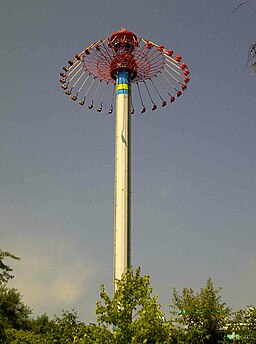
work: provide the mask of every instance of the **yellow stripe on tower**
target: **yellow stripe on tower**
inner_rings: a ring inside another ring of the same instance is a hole
[[[118,84],[118,90],[128,90],[128,84]]]

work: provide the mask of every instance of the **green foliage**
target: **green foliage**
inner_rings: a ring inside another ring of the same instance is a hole
[[[209,278],[204,288],[197,293],[190,289],[184,288],[181,296],[174,288],[173,295],[173,301],[171,306],[173,318],[166,321],[157,301],[157,296],[152,294],[152,290],[150,286],[150,279],[148,275],[142,276],[139,267],[135,271],[131,268],[117,283],[117,289],[112,300],[106,291],[104,286],[101,287],[100,298],[96,305],[97,323],[86,325],[78,320],[76,311],[63,311],[62,316],[50,319],[46,313],[34,319],[31,316],[32,312],[22,301],[21,295],[16,289],[7,287],[8,280],[13,277],[11,267],[2,262],[6,258],[20,259],[9,253],[0,250],[0,344],[120,344],[221,344],[228,343],[227,334],[235,334],[240,344],[256,344],[256,309],[253,305],[235,313],[231,322],[231,311],[221,300],[219,293],[221,289],[214,289],[213,282]]]
[[[55,317],[54,321],[54,330],[52,334],[52,338],[54,339],[53,343],[55,342],[60,344],[69,343],[73,343],[76,338],[80,338],[84,336],[86,327],[85,324],[81,323],[78,321],[77,312],[73,310],[72,312],[68,312],[68,311],[63,312],[62,317]]]
[[[3,343],[6,337],[5,336],[5,328],[7,327],[8,323],[8,317],[7,315],[8,311],[6,312],[5,306],[9,304],[11,300],[12,297],[8,297],[8,295],[6,295],[6,290],[5,286],[9,279],[11,279],[15,276],[11,275],[12,269],[9,265],[7,265],[2,261],[6,258],[19,259],[21,258],[17,257],[6,251],[2,251],[0,248],[0,343]]]
[[[171,330],[171,323],[166,323],[164,315],[160,310],[160,306],[157,302],[157,297],[152,295],[152,290],[150,287],[150,279],[148,275],[141,277],[139,268],[134,272],[131,268],[127,273],[123,275],[121,280],[117,282],[117,289],[112,300],[110,298],[108,294],[105,290],[104,286],[101,287],[101,301],[97,301],[96,312],[98,316],[98,325],[91,326],[90,331],[92,332],[86,334],[84,343],[113,343],[117,344],[130,343],[171,343],[170,328]],[[97,335],[99,340],[94,342]]]
[[[8,288],[5,286],[0,287],[0,288],[0,323],[3,329],[9,327],[19,330],[20,329],[26,329],[30,326],[29,317],[32,311],[22,302],[22,298],[20,294],[16,289],[12,288]]]
[[[34,333],[38,334],[42,334],[49,333],[51,332],[55,325],[54,321],[49,318],[47,314],[43,314],[35,319],[32,319],[31,322],[31,329]]]
[[[255,344],[256,342],[256,307],[254,306],[249,306],[244,310],[240,310],[234,314],[234,318],[231,326],[231,330],[236,334],[239,336],[239,343],[244,344]]]
[[[74,342],[74,344],[110,344],[114,343],[114,339],[113,335],[109,329],[105,326],[103,325],[89,324],[86,328],[83,338],[75,337]]]
[[[179,342],[193,344],[212,344],[223,343],[226,337],[224,329],[227,323],[230,313],[230,309],[225,304],[221,302],[221,298],[219,295],[221,288],[215,290],[211,279],[208,279],[205,288],[202,288],[200,292],[195,294],[193,290],[185,288],[183,291],[182,295],[179,295],[176,289],[174,289],[173,296],[172,314],[175,316],[175,322],[177,325],[177,337],[179,338]]]
[[[2,343],[22,343],[35,344],[39,343],[46,344],[50,344],[54,343],[59,344],[68,344],[79,343],[80,338],[84,338],[87,328],[85,324],[78,322],[76,311],[70,312],[63,312],[62,316],[51,319],[45,314],[41,316],[36,319],[30,319],[30,327],[25,330],[23,329],[18,330],[12,327],[6,329],[5,334],[5,341]]]
[[[33,333],[33,332],[21,330],[17,330],[12,328],[6,330],[6,332],[5,341],[2,343],[9,344],[47,344],[52,343],[42,336],[43,335]]]
[[[2,261],[6,258],[11,258],[16,260],[20,260],[20,258],[6,251],[2,251],[0,248],[0,286],[1,286],[9,281],[8,280],[13,278],[14,276],[10,274],[13,270],[12,269],[9,265],[7,265]]]

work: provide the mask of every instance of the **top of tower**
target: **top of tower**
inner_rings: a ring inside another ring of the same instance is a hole
[[[176,98],[180,97],[187,88],[187,85],[190,80],[190,71],[186,63],[181,62],[182,58],[180,55],[176,55],[172,49],[168,49],[162,44],[157,44],[147,39],[139,37],[122,26],[119,30],[91,44],[69,61],[60,74],[60,78],[61,86],[66,95],[70,96],[75,102],[77,99],[80,105],[88,104],[87,108],[92,109],[96,100],[98,100],[99,106],[97,111],[101,112],[103,108],[105,98],[111,100],[109,114],[113,112],[113,107],[114,97],[116,90],[116,80],[119,70],[125,70],[129,72],[131,84],[136,84],[137,87],[131,88],[131,95],[137,92],[137,95],[142,107],[141,114],[146,111],[144,98],[151,102],[152,110],[157,110],[157,98],[163,108],[167,103],[167,99],[172,103]],[[112,96],[109,96],[107,92],[111,83],[113,87]],[[131,105],[131,113],[134,113],[133,105]]]
[[[123,27],[118,31],[113,33],[110,37],[110,41],[112,41],[114,38],[118,37],[122,37],[127,36],[125,37],[135,38],[133,39],[137,40],[137,36],[132,32],[127,30],[127,29]]]

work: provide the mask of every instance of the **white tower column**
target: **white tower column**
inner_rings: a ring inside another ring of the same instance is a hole
[[[121,278],[123,273],[125,273],[130,265],[130,213],[130,132],[130,76],[128,71],[120,70],[117,75],[116,84],[116,127],[115,150],[115,179],[114,202],[114,281],[122,279]],[[116,290],[116,283],[114,282],[114,290]]]

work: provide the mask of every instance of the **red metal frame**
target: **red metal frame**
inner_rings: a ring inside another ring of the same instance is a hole
[[[171,103],[175,100],[175,96],[179,98],[187,88],[187,84],[190,80],[189,76],[190,71],[180,55],[174,55],[173,49],[166,49],[164,45],[158,45],[148,40],[138,37],[132,32],[123,28],[119,31],[115,32],[110,36],[100,40],[90,45],[80,53],[76,55],[74,59],[68,61],[68,66],[63,67],[64,72],[60,73],[61,78],[62,87],[67,95],[72,95],[72,100],[77,100],[79,95],[82,91],[86,91],[82,101],[78,102],[83,106],[93,84],[105,82],[106,85],[115,84],[117,72],[120,69],[129,71],[131,76],[131,83],[142,84],[153,105],[152,110],[157,108],[155,103],[152,97],[149,85],[153,85],[153,91],[162,99],[162,106],[166,106],[166,102],[160,92],[164,91],[169,97]],[[97,86],[97,91],[93,97],[93,102],[97,95],[99,86]],[[145,107],[140,93],[141,104]],[[103,95],[100,108],[102,109]],[[87,83],[88,78],[93,81]],[[93,108],[91,103],[89,108]],[[154,84],[155,80],[158,85]]]

